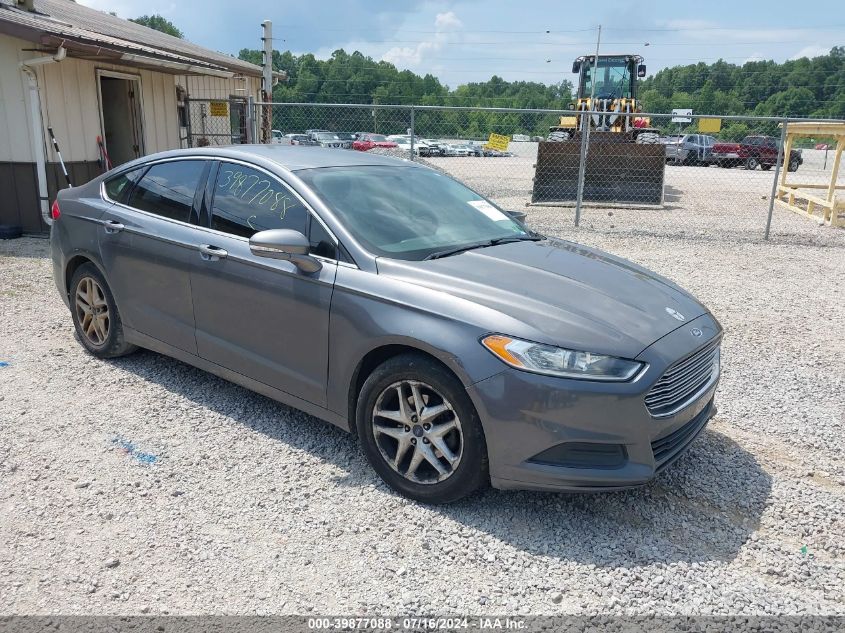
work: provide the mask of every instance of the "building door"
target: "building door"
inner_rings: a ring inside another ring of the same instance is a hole
[[[98,71],[98,80],[103,138],[112,166],[116,166],[144,155],[143,143],[140,80],[138,76]]]
[[[247,118],[246,114],[247,102],[241,98],[233,97],[230,100],[230,118],[231,140],[231,144],[242,144],[247,143]]]

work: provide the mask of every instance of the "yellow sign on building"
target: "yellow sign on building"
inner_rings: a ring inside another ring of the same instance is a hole
[[[704,133],[718,133],[721,129],[721,118],[700,118],[699,121],[699,132]]]
[[[225,101],[211,101],[210,104],[210,115],[213,116],[225,117],[229,115],[228,107],[228,103]]]
[[[491,133],[488,140],[487,147],[491,149],[503,152],[507,151],[510,141],[510,137],[494,133]]]

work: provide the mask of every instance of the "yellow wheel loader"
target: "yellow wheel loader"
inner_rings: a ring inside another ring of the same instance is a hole
[[[649,118],[637,116],[640,108],[637,98],[637,80],[645,76],[646,70],[642,57],[637,55],[599,55],[578,57],[573,64],[573,73],[579,73],[577,102],[569,105],[575,114],[561,117],[558,124],[550,128],[547,140],[539,143],[532,198],[533,203],[572,202],[576,200],[582,137],[589,126],[583,199],[587,202],[638,205],[661,205],[663,201],[663,187],[665,167],[665,152],[659,141],[659,131],[651,127]]]

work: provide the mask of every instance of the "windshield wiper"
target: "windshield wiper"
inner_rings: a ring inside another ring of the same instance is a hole
[[[431,260],[445,257],[470,250],[519,241],[538,241],[544,238],[541,236],[532,234],[523,236],[508,236],[460,246],[433,252],[424,258],[426,260]]]

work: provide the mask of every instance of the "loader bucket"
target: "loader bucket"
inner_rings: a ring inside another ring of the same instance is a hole
[[[586,160],[583,196],[583,202],[627,205],[662,205],[665,168],[665,150],[662,144],[636,144],[625,134],[610,132],[591,132]],[[580,135],[572,140],[563,142],[539,142],[532,196],[532,203],[566,202],[575,203],[577,196],[581,144]]]

